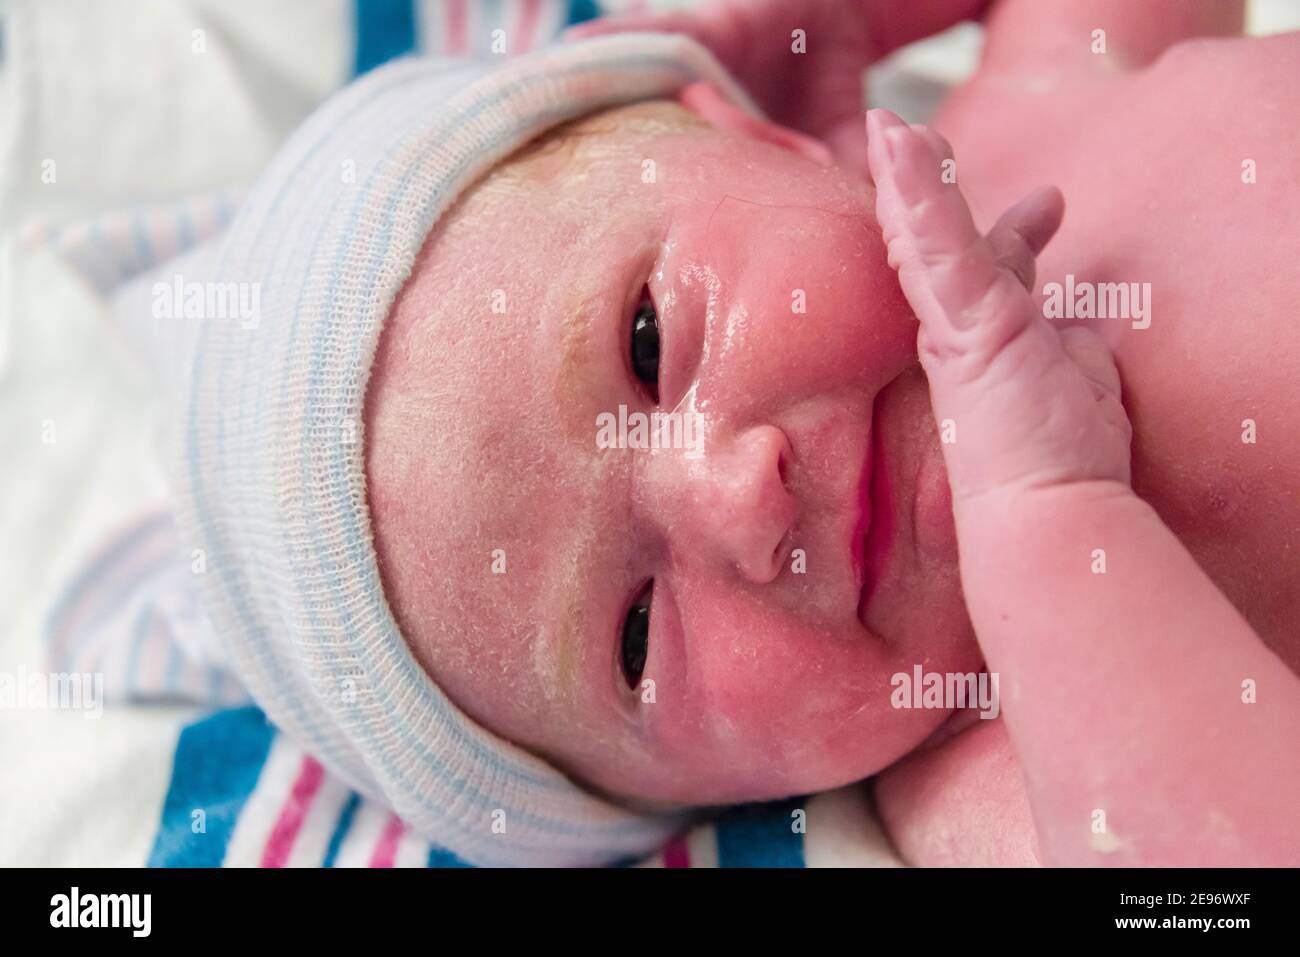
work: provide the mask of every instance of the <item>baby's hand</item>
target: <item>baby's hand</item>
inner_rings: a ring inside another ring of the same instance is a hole
[[[941,433],[950,435],[943,448],[956,510],[985,495],[1017,494],[1028,489],[1100,480],[1129,484],[1131,427],[1120,399],[1120,378],[1109,349],[1097,335],[1082,327],[1055,328],[1029,297],[1034,284],[1034,257],[1057,230],[1063,202],[1055,188],[1037,191],[1007,212],[986,236],[979,235],[960,190],[941,176],[950,152],[945,141],[931,130],[910,127],[888,111],[872,110],[867,117],[869,167],[877,188],[877,214],[905,295],[921,323],[917,345]]]

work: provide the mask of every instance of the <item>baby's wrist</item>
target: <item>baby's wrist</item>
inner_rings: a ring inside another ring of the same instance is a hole
[[[971,591],[1023,595],[1027,587],[1038,585],[1049,590],[1067,586],[1066,578],[1087,570],[1096,559],[1096,550],[1105,547],[1098,537],[1100,528],[1135,527],[1149,523],[1162,524],[1155,511],[1125,483],[1109,478],[1036,486],[1002,486],[954,499],[953,509],[964,585]]]

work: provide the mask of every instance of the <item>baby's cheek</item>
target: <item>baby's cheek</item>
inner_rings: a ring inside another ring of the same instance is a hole
[[[690,743],[726,756],[726,763],[760,791],[786,779],[810,784],[848,781],[875,768],[893,747],[885,727],[897,717],[890,704],[889,674],[878,643],[860,635],[849,637],[810,627],[791,612],[746,606],[717,595],[687,623],[691,637],[683,727],[695,726]]]
[[[726,338],[736,337],[734,353],[745,352],[745,360],[707,369],[721,393],[731,384],[739,395],[762,395],[777,390],[789,401],[851,385],[875,394],[915,358],[916,325],[880,242],[861,225],[819,213],[832,225],[798,238],[754,228],[738,243],[742,253],[730,278],[728,310],[724,312]]]

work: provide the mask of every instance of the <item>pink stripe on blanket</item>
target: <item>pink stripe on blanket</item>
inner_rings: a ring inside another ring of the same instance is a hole
[[[395,815],[390,815],[388,822],[373,852],[368,866],[374,868],[392,868],[395,862],[397,849],[405,828],[400,819]]]
[[[468,51],[468,13],[465,0],[447,0],[445,23],[448,35],[446,45],[449,54],[456,56],[465,55]]]
[[[324,774],[322,766],[310,756],[304,756],[296,779],[289,796],[281,810],[268,838],[262,857],[260,867],[277,868],[285,866],[306,814],[322,782]]]
[[[684,835],[672,839],[664,846],[663,851],[664,867],[669,868],[687,868],[691,867],[689,848]]]
[[[540,17],[540,11],[541,0],[522,0],[516,31],[516,44],[509,50],[513,54],[522,53],[533,49],[536,44],[536,33]]]

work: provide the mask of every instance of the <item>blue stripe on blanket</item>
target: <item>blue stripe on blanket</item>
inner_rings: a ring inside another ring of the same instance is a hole
[[[394,58],[410,52],[416,48],[415,0],[353,0],[356,41],[354,72],[359,75]]]
[[[177,743],[170,786],[164,802],[159,829],[147,864],[152,867],[220,867],[241,811],[256,786],[276,732],[259,709],[251,706],[219,711],[182,729]],[[715,824],[719,867],[805,867],[803,835],[794,828],[794,811],[805,806],[806,798],[795,798],[787,801],[739,806],[726,812]],[[333,867],[363,798],[353,792],[345,802],[326,851],[323,867]],[[429,868],[474,867],[451,852],[435,846],[429,849],[426,863]],[[195,832],[197,811],[203,811],[203,829]]]
[[[352,821],[360,805],[360,796],[353,791],[349,796],[342,810],[338,821],[332,834],[322,866],[328,868],[334,868],[343,841],[351,826]]]
[[[566,25],[573,25],[598,18],[601,12],[596,0],[569,0]]]
[[[361,796],[354,792],[349,795],[343,806],[331,837],[323,862],[321,867],[332,868],[336,866],[338,855],[362,801]],[[426,868],[471,868],[475,866],[467,863],[448,850],[435,846],[431,846],[426,859]]]
[[[431,846],[426,864],[427,868],[470,868],[474,866],[462,860],[453,853],[437,846]]]
[[[152,867],[220,867],[239,814],[256,784],[276,732],[258,708],[246,707],[221,711],[185,727],[179,736],[169,789],[164,802],[159,830],[148,863]],[[196,811],[203,811],[203,830],[196,832]]]
[[[805,864],[802,832],[795,832],[793,811],[807,805],[805,797],[786,801],[736,807],[728,811],[715,825],[719,867],[761,867],[802,868]]]

